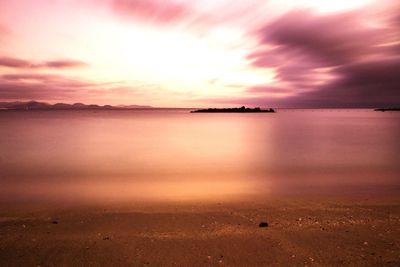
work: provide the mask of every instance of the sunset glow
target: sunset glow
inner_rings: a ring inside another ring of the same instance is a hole
[[[0,0],[0,266],[238,266],[400,266],[400,206],[400,0]]]
[[[122,0],[60,0],[56,1],[44,0],[30,1],[0,1],[0,101],[20,101],[33,100],[70,103],[77,102],[105,104],[139,104],[163,107],[188,107],[218,105],[225,106],[243,104],[252,106],[325,107],[333,106],[358,107],[382,105],[394,105],[400,103],[399,84],[399,5],[392,1],[355,0],[351,1],[316,1],[312,0],[292,1],[232,1]]]

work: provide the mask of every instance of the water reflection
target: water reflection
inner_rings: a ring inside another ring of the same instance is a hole
[[[398,113],[376,113],[367,110],[337,111],[281,111],[276,114],[193,114],[178,110],[173,112],[103,111],[94,113],[89,111],[70,112],[66,111],[46,112],[0,112],[0,173],[1,197],[2,201],[29,200],[93,200],[210,199],[262,194],[321,191],[347,188],[354,191],[371,186],[375,191],[380,187],[395,189],[399,186],[400,161],[397,155],[400,150],[400,118]]]

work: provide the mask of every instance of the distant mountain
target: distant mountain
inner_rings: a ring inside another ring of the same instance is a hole
[[[122,105],[118,106],[104,105],[105,106],[97,105],[87,105],[82,103],[68,104],[62,103],[50,104],[43,102],[32,101],[26,102],[22,102],[19,101],[15,102],[0,102],[0,110],[122,110],[137,109],[152,108],[151,106],[131,105]]]
[[[118,105],[120,106],[116,106],[121,108],[136,109],[150,108],[154,108],[152,106],[140,105]]]

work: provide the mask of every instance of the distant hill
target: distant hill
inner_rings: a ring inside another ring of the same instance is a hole
[[[155,108],[151,106],[139,105],[117,105],[119,106],[115,106],[119,108],[132,109],[136,109],[151,108]]]
[[[105,106],[97,105],[92,104],[88,105],[82,103],[68,104],[62,103],[50,104],[43,102],[32,101],[26,102],[22,102],[18,101],[16,102],[0,102],[0,110],[122,110],[137,109],[141,109],[152,108],[151,106],[131,105],[122,105],[118,106],[104,105]]]

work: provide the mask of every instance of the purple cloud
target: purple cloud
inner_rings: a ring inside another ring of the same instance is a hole
[[[296,53],[305,54],[324,66],[343,64],[357,60],[370,52],[371,47],[384,41],[381,31],[370,27],[363,26],[363,22],[357,13],[347,13],[319,16],[306,11],[295,11],[287,14],[270,24],[261,29],[260,35],[262,43],[269,43],[285,49],[290,49],[292,53]]]
[[[343,13],[328,15],[316,15],[306,11],[298,11],[288,13],[260,29],[259,34],[260,45],[257,50],[249,55],[253,65],[258,68],[274,68],[277,73],[277,84],[260,86],[246,90],[253,96],[244,97],[242,101],[254,104],[268,102],[284,106],[340,107],[355,106],[379,106],[400,105],[400,55],[399,14],[385,13],[386,23],[381,24],[379,28],[370,26],[366,23],[366,19],[357,13]],[[288,98],[277,98],[273,97],[280,89],[288,93]],[[256,92],[260,97],[253,97]]]

